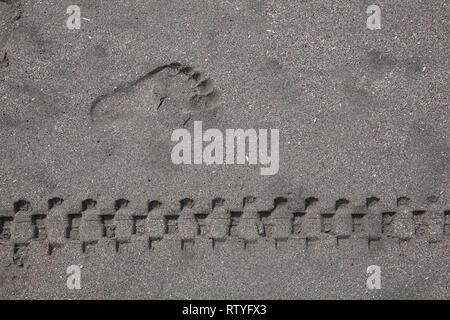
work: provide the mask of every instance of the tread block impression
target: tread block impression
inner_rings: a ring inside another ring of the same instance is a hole
[[[80,240],[79,230],[81,223],[82,216],[80,212],[75,214],[69,214],[68,217],[68,222],[67,235],[66,237],[72,240]]]
[[[166,230],[166,234],[170,234],[172,235],[178,233],[179,228],[178,226],[178,222],[179,216],[177,215],[167,215],[166,217],[165,215]]]
[[[420,237],[424,237],[427,233],[429,226],[428,222],[426,218],[425,211],[414,211],[413,214],[414,228],[414,232],[416,236]]]
[[[384,212],[382,215],[382,233],[392,235],[393,233],[393,227],[392,223],[395,212]]]
[[[204,214],[202,213],[200,214],[195,214],[195,218],[196,222],[198,225],[198,236],[205,236],[207,233],[207,220],[208,214]]]
[[[34,229],[34,233],[33,238],[39,240],[43,240],[47,239],[46,222],[46,218],[48,217],[44,214],[37,214],[32,216],[32,222]]]
[[[239,234],[238,228],[241,216],[242,216],[242,212],[231,212],[231,221],[229,233],[230,236],[237,237]]]
[[[356,213],[351,215],[352,217],[352,232],[357,234],[361,234],[365,232],[365,224],[364,220],[365,216],[364,214],[360,214]]]
[[[103,237],[110,238],[114,238],[115,236],[115,232],[114,215],[103,215],[101,216],[103,228]]]
[[[13,217],[0,217],[0,241],[6,241],[10,240],[11,236],[11,230],[13,222]]]
[[[136,235],[141,236],[145,234],[146,232],[146,216],[142,216],[141,215],[137,216],[134,216],[133,219],[133,234]]]
[[[292,228],[294,236],[295,235],[300,236],[305,233],[304,232],[303,227],[304,229],[303,223],[304,225],[305,212],[294,212],[293,215],[293,224]]]
[[[330,233],[330,234],[334,232],[333,219],[334,214],[322,214],[321,217],[321,232],[326,233]]]
[[[24,244],[15,244],[13,250],[13,264],[17,265],[19,267],[24,267],[25,263],[26,263],[26,259],[28,255],[28,245]]]

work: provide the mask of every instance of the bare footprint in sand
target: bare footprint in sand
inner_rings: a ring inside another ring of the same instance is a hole
[[[91,105],[90,115],[93,122],[92,131],[94,142],[93,147],[89,156],[102,166],[96,169],[98,174],[111,175],[111,168],[125,172],[129,175],[130,180],[140,180],[142,173],[137,168],[145,168],[147,175],[155,177],[162,175],[166,177],[175,174],[176,169],[171,162],[170,157],[172,146],[171,135],[174,129],[188,127],[192,121],[197,119],[206,120],[214,118],[218,97],[213,81],[194,69],[177,63],[161,66],[133,81],[122,84],[97,98]]]
[[[92,103],[90,112],[91,118],[96,125],[132,125],[133,122],[145,120],[149,125],[167,127],[175,129],[186,125],[193,116],[212,109],[216,106],[218,96],[212,80],[188,66],[184,66],[179,63],[173,63],[168,65],[160,66],[134,81],[122,84],[116,87],[111,91],[100,96]]]

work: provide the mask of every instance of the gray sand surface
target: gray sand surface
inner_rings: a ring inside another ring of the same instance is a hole
[[[343,1],[321,0],[204,0],[0,0],[0,298],[110,298],[271,299],[328,298],[449,299],[450,190],[449,177],[449,2],[440,0]],[[260,165],[175,165],[171,160],[173,130],[184,127],[192,132],[195,121],[202,121],[204,129],[279,129],[279,172],[270,176],[260,175]],[[80,212],[105,216],[95,223],[113,226],[118,209],[130,211],[130,235],[121,244],[116,233],[95,237],[95,231],[78,227]],[[239,226],[217,242],[202,219],[220,206]],[[152,239],[150,201],[158,201],[166,230],[158,239]],[[82,290],[68,290],[66,268],[71,265],[82,265]],[[373,3],[381,8],[381,30],[368,30],[366,8]],[[382,289],[366,289],[367,266],[381,266]],[[68,5],[79,5],[82,18],[80,30],[69,30],[66,25]],[[279,206],[292,227],[291,235],[278,234],[273,208]],[[51,227],[67,227],[67,237],[52,243]],[[65,218],[51,226],[49,217],[57,211]],[[64,199],[60,206],[48,201],[55,198]],[[198,228],[193,237],[189,228]]]

